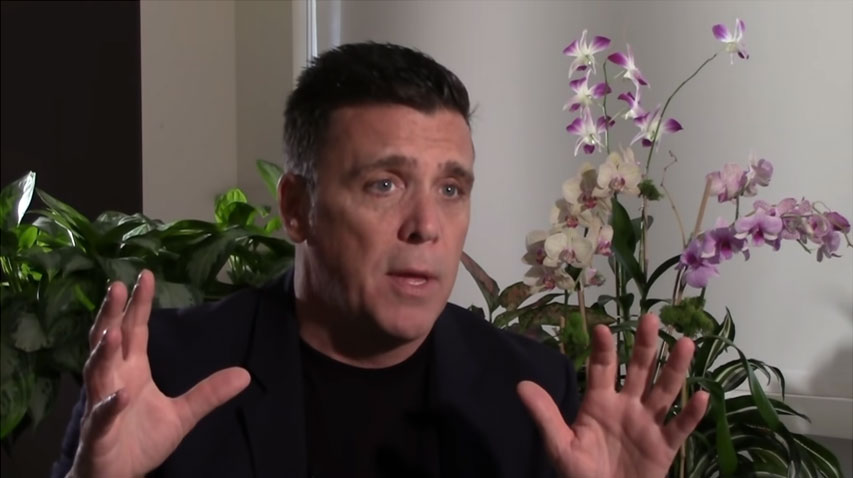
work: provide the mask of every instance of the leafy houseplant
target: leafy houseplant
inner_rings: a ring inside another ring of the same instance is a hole
[[[2,376],[0,392],[0,437],[7,446],[29,426],[36,426],[50,410],[56,397],[61,376],[68,373],[80,383],[82,367],[88,354],[88,333],[108,283],[117,279],[131,286],[142,268],[150,269],[156,277],[155,307],[182,307],[216,299],[243,287],[261,284],[287,267],[292,262],[293,248],[290,243],[273,235],[283,226],[269,206],[260,207],[250,204],[241,189],[230,189],[215,199],[215,221],[183,220],[167,223],[138,214],[131,215],[108,211],[91,221],[65,203],[35,188],[36,174],[31,172],[0,190],[0,218],[2,281],[0,285]],[[277,165],[259,160],[256,166],[273,196],[282,170]],[[38,194],[47,209],[28,211],[34,191]],[[26,214],[31,221],[22,221]]]
[[[578,137],[574,153],[604,153],[606,159],[597,167],[588,163],[562,185],[562,196],[551,209],[549,230],[528,233],[524,262],[531,266],[523,280],[502,289],[476,262],[465,254],[463,262],[485,297],[488,314],[472,305],[497,327],[516,330],[560,349],[575,360],[583,389],[586,360],[590,351],[590,327],[606,323],[616,337],[621,367],[617,387],[621,387],[639,316],[652,311],[661,316],[660,344],[656,365],[658,373],[678,335],[694,338],[697,347],[681,397],[671,406],[670,415],[677,414],[693,393],[704,388],[712,396],[709,411],[683,447],[670,470],[670,476],[710,477],[721,476],[841,476],[838,460],[831,452],[803,435],[792,433],[781,421],[779,416],[805,417],[784,402],[785,379],[779,369],[756,359],[747,358],[735,344],[735,322],[727,309],[721,321],[705,309],[705,291],[719,264],[742,254],[747,260],[752,249],[763,247],[778,250],[784,242],[796,242],[809,252],[816,247],[818,261],[836,257],[843,238],[850,247],[850,225],[845,217],[820,203],[788,198],[772,204],[758,200],[748,209],[741,206],[742,199],[758,195],[759,188],[769,185],[774,166],[767,160],[752,158],[746,168],[732,163],[706,176],[703,198],[693,232],[686,235],[676,208],[661,179],[656,185],[649,168],[663,134],[681,131],[681,123],[664,115],[677,92],[720,53],[713,54],[668,97],[664,105],[647,112],[639,101],[648,83],[637,67],[630,46],[598,64],[595,55],[609,47],[610,39],[598,36],[588,42],[585,30],[580,39],[571,43],[563,52],[574,59],[569,67],[570,86],[574,94],[564,108],[578,115],[566,129]],[[652,203],[667,197],[681,229],[682,250],[652,269],[647,260]],[[611,129],[619,120],[632,122],[639,130],[629,143],[648,148],[645,165],[636,160],[632,148],[611,151]],[[738,19],[734,33],[717,24],[711,30],[731,57],[749,58],[743,44],[744,23]],[[702,229],[706,202],[714,195],[719,202],[734,205],[732,219],[720,219],[711,229]],[[627,80],[634,90],[621,92],[617,98],[626,104],[617,112],[609,112],[607,100],[617,82],[607,76],[607,61],[620,67],[616,79]],[[605,278],[593,261],[605,261],[615,282],[613,294],[601,294],[593,304],[586,304],[585,290],[603,285]],[[653,297],[652,286],[674,267],[676,274],[670,297]],[[768,397],[757,376],[774,377],[781,385],[782,401]],[[639,216],[632,218],[625,206],[632,197],[638,198]],[[735,397],[737,388],[745,383],[750,392]],[[723,360],[726,349],[736,352],[735,360]],[[600,69],[605,79],[595,85],[591,82]]]

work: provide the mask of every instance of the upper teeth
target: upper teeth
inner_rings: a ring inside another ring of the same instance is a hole
[[[427,279],[421,278],[411,278],[407,279],[407,282],[413,285],[421,285],[425,283]]]

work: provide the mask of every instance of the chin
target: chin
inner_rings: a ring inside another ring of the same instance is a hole
[[[440,307],[430,304],[419,305],[421,306],[388,307],[374,317],[379,328],[389,336],[402,342],[411,342],[425,337],[429,334],[444,306],[442,303]]]

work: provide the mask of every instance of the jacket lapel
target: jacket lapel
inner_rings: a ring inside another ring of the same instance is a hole
[[[305,477],[307,473],[303,395],[299,336],[293,300],[293,274],[291,269],[279,279],[262,288],[256,312],[249,355],[246,365],[253,379],[241,410],[245,436],[250,446],[255,474],[258,478],[271,477]]]
[[[439,438],[441,445],[441,477],[486,476],[495,477],[538,476],[539,463],[531,462],[531,447],[538,442],[534,425],[516,392],[515,379],[519,365],[506,358],[507,349],[496,341],[496,334],[470,323],[471,319],[462,315],[448,306],[439,318],[435,327],[435,368],[433,377],[435,409],[439,425]]]

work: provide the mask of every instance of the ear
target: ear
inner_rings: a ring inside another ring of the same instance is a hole
[[[307,240],[310,229],[310,221],[311,199],[309,186],[305,178],[291,173],[285,173],[278,182],[278,192],[279,208],[284,227],[292,242],[299,243]]]

